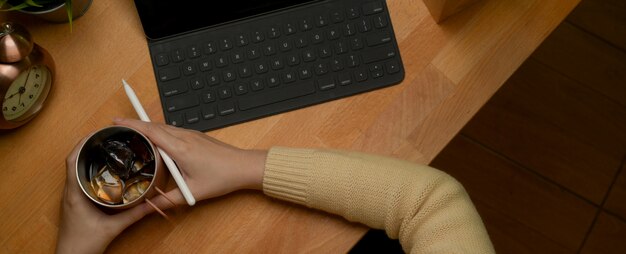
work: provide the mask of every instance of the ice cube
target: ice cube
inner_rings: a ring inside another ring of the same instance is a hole
[[[110,204],[118,204],[122,202],[122,195],[124,188],[124,183],[116,173],[107,166],[103,166],[96,176],[91,179],[91,186],[94,192],[99,199],[104,202]]]

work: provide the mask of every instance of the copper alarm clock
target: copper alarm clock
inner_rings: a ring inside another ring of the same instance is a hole
[[[38,45],[34,43],[29,32],[23,27],[17,24],[6,22],[1,25],[0,30],[0,97],[2,101],[1,107],[2,113],[0,117],[0,129],[11,129],[16,128],[26,123],[36,116],[42,109],[50,91],[54,78],[55,69],[53,60],[49,53]]]

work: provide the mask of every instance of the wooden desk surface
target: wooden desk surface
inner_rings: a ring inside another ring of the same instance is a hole
[[[421,163],[429,163],[449,141],[574,7],[580,0],[545,1],[541,0],[484,0],[440,25],[435,24],[420,0],[390,0],[389,6],[406,71],[406,78],[400,85],[214,131],[206,134],[240,147],[266,149],[276,145],[300,147],[322,147],[350,149],[393,156]],[[95,1],[86,15],[75,21],[73,33],[69,33],[68,24],[50,24],[16,13],[0,14],[0,21],[10,18],[26,25],[38,43],[52,54],[57,64],[57,79],[46,107],[38,117],[22,128],[0,135],[0,252],[52,252],[55,246],[60,205],[65,176],[65,157],[80,139],[96,129],[109,125],[114,116],[136,118],[135,114],[122,88],[120,81],[124,77],[132,84],[153,120],[162,122],[163,118],[145,38],[132,1]],[[183,207],[168,212],[176,223],[171,225],[157,215],[150,215],[128,229],[109,246],[110,253],[130,250],[141,253],[164,252],[323,252],[347,252],[366,230],[364,226],[348,222],[336,216],[273,200],[254,192],[240,192],[213,200],[201,202],[192,209]]]

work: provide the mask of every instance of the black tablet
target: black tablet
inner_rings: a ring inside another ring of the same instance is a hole
[[[220,1],[200,0],[184,0],[180,1],[160,0],[134,0],[138,12],[143,26],[144,31],[148,39],[155,40],[195,30],[230,22],[262,14],[313,2],[317,2],[321,0],[233,0]]]

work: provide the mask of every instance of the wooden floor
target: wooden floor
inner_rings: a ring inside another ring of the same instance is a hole
[[[438,156],[431,165],[450,173],[462,182],[470,194],[486,225],[498,253],[626,253],[626,0],[583,0],[574,12],[552,34]]]

